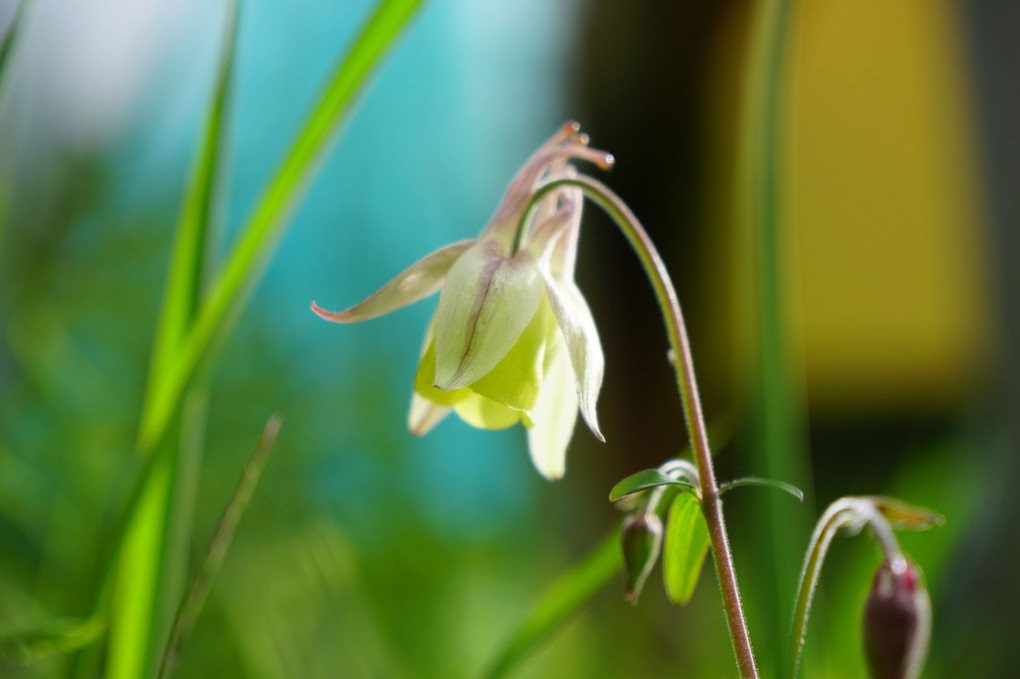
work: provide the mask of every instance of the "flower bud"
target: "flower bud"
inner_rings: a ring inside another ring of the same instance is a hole
[[[903,556],[883,563],[876,574],[864,611],[864,643],[871,679],[914,679],[920,675],[929,644],[931,623],[930,600],[919,568]]]
[[[621,537],[624,561],[625,597],[632,605],[636,605],[641,591],[660,553],[663,531],[662,521],[656,513],[640,512],[628,516],[624,521]]]

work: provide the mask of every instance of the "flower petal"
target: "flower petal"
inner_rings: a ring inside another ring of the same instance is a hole
[[[580,291],[572,280],[557,281],[550,273],[543,272],[545,286],[557,321],[560,327],[574,373],[580,412],[591,430],[600,441],[605,440],[599,429],[595,411],[595,406],[601,387],[604,369],[604,357],[593,317]]]
[[[362,302],[342,312],[327,312],[312,302],[312,310],[326,320],[343,323],[359,322],[386,314],[431,295],[440,288],[449,270],[460,256],[476,243],[476,239],[471,239],[450,244],[427,255],[413,264]]]
[[[432,428],[448,415],[452,408],[451,406],[440,406],[430,401],[416,392],[413,392],[411,404],[408,416],[408,428],[414,435],[422,436],[429,432]]]
[[[454,407],[455,412],[467,423],[477,428],[494,430],[508,428],[521,420],[522,415],[521,411],[516,411],[483,396],[471,393],[469,397],[457,403]]]
[[[545,349],[545,373],[542,390],[533,410],[534,418],[533,424],[528,430],[529,452],[536,468],[547,480],[556,480],[564,476],[566,451],[574,430],[578,413],[578,406],[574,378],[565,344],[560,333],[556,331]]]
[[[415,378],[414,392],[428,401],[438,406],[449,407],[466,398],[470,395],[470,389],[464,388],[449,390],[441,390],[435,387],[436,348],[435,339],[430,339],[427,349],[421,357]]]
[[[449,405],[439,405],[430,400],[425,396],[418,393],[417,381],[423,365],[431,367],[431,374],[426,375],[423,381],[428,390],[436,392],[440,395],[449,397],[451,392],[440,392],[433,387],[434,377],[434,332],[435,322],[433,317],[429,323],[422,346],[418,369],[416,373],[416,384],[413,390],[408,417],[408,427],[412,434],[423,436],[448,415],[453,407]],[[431,354],[426,362],[425,358],[431,349]]]
[[[554,319],[548,302],[543,299],[538,310],[515,344],[501,361],[487,374],[470,385],[470,390],[515,410],[530,411],[535,405],[543,385],[543,380],[545,345],[551,329],[555,333]]]
[[[441,292],[436,317],[436,386],[444,390],[457,389],[471,384],[490,372],[506,355],[535,315],[542,295],[542,283],[537,262],[529,252],[523,250],[513,257],[504,257],[501,244],[496,241],[483,240],[463,254],[450,270]]]

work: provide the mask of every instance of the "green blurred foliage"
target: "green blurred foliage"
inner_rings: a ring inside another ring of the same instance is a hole
[[[210,384],[209,428],[197,496],[189,574],[194,572],[267,414],[284,412],[285,427],[204,613],[184,648],[178,677],[472,677],[482,671],[549,583],[578,560],[620,519],[606,494],[623,475],[661,463],[685,443],[659,325],[647,290],[616,236],[589,217],[578,274],[602,330],[609,368],[601,410],[610,444],[600,448],[579,430],[571,450],[568,479],[547,485],[531,471],[520,432],[452,432],[460,423],[443,423],[441,445],[411,437],[402,426],[415,355],[393,357],[392,348],[416,346],[425,316],[383,321],[361,335],[292,322],[309,289],[281,298],[274,289],[260,289],[229,341],[220,348]],[[139,205],[120,200],[134,170],[123,154],[101,148],[50,154],[0,175],[14,198],[0,217],[0,636],[8,639],[28,631],[62,639],[92,612],[90,595],[114,521],[142,467],[132,448],[183,172],[177,163]],[[976,388],[919,408],[838,411],[830,406],[809,424],[818,506],[846,493],[884,493],[938,509],[948,518],[944,528],[902,537],[904,546],[925,570],[934,603],[935,641],[925,677],[1000,676],[1017,656],[1002,609],[976,609],[972,603],[1001,588],[1003,600],[1016,600],[1018,585],[1001,577],[995,545],[1011,537],[1008,491],[991,481],[1008,476],[1015,449],[1008,418],[988,403],[998,391]],[[654,230],[692,314],[694,340],[707,356],[704,385],[711,411],[739,412],[739,393],[719,359],[715,318],[725,284],[708,290],[713,207],[697,191],[712,184],[711,163],[699,164],[699,153],[726,147],[696,112],[711,111],[702,74],[723,58],[714,54],[737,3],[693,3],[689,12],[634,10],[625,21],[596,1],[584,5],[575,101],[571,104],[599,142],[622,160],[614,186]],[[669,606],[655,571],[636,609],[623,602],[622,579],[603,592],[519,670],[522,677],[731,676],[734,668],[717,590],[708,567],[688,607]],[[823,590],[807,636],[808,676],[861,677],[860,611],[880,556],[866,538],[836,542],[823,575]],[[55,643],[0,660],[0,676],[17,678],[66,676],[73,668]],[[738,572],[754,568],[756,519],[747,490],[726,495]],[[374,233],[333,233],[329,243],[382,250],[409,224]],[[751,474],[739,444],[718,451],[722,479]],[[366,255],[356,285],[365,292],[391,274]],[[311,260],[313,246],[287,252],[292,267],[270,272],[276,282]],[[668,148],[644,127],[649,119],[669,120],[676,128]],[[608,50],[600,37],[611,33],[628,46],[635,34],[657,49]],[[393,182],[421,182],[421,172],[394,172]],[[679,34],[688,38],[679,54],[669,49]],[[509,155],[522,161],[530,147],[523,143]],[[421,254],[436,246],[418,233]],[[4,134],[5,159],[17,144]],[[455,460],[460,470],[436,468]]]

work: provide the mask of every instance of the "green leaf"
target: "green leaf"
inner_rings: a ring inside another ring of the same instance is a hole
[[[544,593],[538,603],[528,615],[515,629],[482,676],[486,679],[499,679],[507,674],[577,612],[588,601],[617,575],[621,567],[621,562],[618,531],[614,531],[580,563],[564,575]]]
[[[221,51],[219,67],[213,95],[178,217],[160,312],[155,335],[148,382],[149,398],[156,386],[162,383],[171,369],[181,345],[194,319],[204,283],[205,264],[208,257],[209,234],[220,163],[224,142],[227,104],[231,87],[238,22],[238,8],[235,1],[228,10],[225,39]]]
[[[97,638],[104,626],[100,618],[95,617],[85,620],[57,620],[31,629],[0,633],[0,662],[26,663],[55,656],[68,654],[89,644]]]
[[[656,468],[635,473],[616,484],[611,491],[609,498],[611,502],[615,502],[629,495],[662,485],[673,485],[681,487],[681,490],[687,490],[693,493],[697,490],[694,485],[684,479],[675,479],[662,473]]]
[[[300,132],[295,137],[287,154],[244,224],[222,270],[209,287],[209,293],[203,299],[196,319],[175,359],[160,383],[152,386],[143,413],[139,442],[142,449],[151,448],[164,431],[188,382],[207,353],[212,342],[222,331],[227,318],[241,302],[242,294],[254,285],[273,246],[278,240],[290,209],[338,126],[350,111],[355,97],[394,40],[413,15],[422,0],[382,0],[345,57],[340,60],[323,92]]]
[[[25,11],[29,0],[22,0],[16,7],[4,34],[0,38],[0,113],[2,113],[4,98],[12,54],[24,21]],[[13,182],[7,180],[0,188],[0,246],[2,246],[5,228],[7,223],[6,216],[13,191]]]
[[[700,575],[709,546],[709,536],[707,527],[698,498],[688,493],[681,493],[673,502],[668,515],[663,555],[663,574],[666,591],[669,598],[673,603],[683,605],[690,600]]]
[[[5,33],[0,40],[0,94],[2,94],[2,88],[9,65],[13,48],[20,33],[20,29],[23,23],[26,7],[29,0],[21,0],[16,8]]]
[[[224,511],[211,540],[206,558],[178,610],[162,655],[157,679],[168,676],[173,668],[176,656],[203,609],[214,580],[219,573],[232,543],[238,524],[249,503],[260,478],[266,462],[275,445],[282,422],[281,417],[275,413],[267,420],[257,445],[245,466],[240,480]]]
[[[168,451],[162,452],[145,479],[125,531],[124,546],[116,570],[116,592],[110,611],[110,647],[106,676],[112,679],[137,677],[143,674],[152,656],[151,640],[162,621],[160,614],[161,595],[167,582],[172,582],[165,571],[174,567],[180,548],[173,544],[175,515],[190,516],[191,508],[185,505],[196,481],[197,471],[178,477],[178,458]],[[212,208],[217,187],[228,101],[236,51],[238,5],[230,3],[216,82],[178,219],[151,359],[139,449],[150,454],[160,437],[144,440],[145,419],[158,388],[166,382],[197,312],[207,261]]]
[[[720,485],[719,490],[720,495],[734,488],[742,486],[763,486],[775,488],[784,491],[788,493],[800,501],[803,501],[804,495],[802,491],[794,485],[783,482],[755,476],[743,477],[726,482]]]

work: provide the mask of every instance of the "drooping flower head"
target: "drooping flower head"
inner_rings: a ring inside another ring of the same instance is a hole
[[[583,198],[580,188],[563,187],[546,194],[529,214],[536,188],[543,182],[578,174],[570,160],[583,159],[608,170],[614,162],[610,154],[590,148],[577,123],[567,123],[530,158],[513,180],[495,214],[478,238],[452,243],[424,257],[358,305],[341,312],[327,312],[313,303],[311,308],[326,320],[347,323],[378,317],[440,291],[439,306],[429,326],[415,380],[408,425],[413,433],[425,434],[452,410],[471,426],[497,430],[521,422],[528,428],[529,448],[538,471],[551,480],[561,477],[565,470],[565,454],[579,411],[596,437],[603,440],[594,411],[603,376],[604,358],[592,314],[573,279]]]

